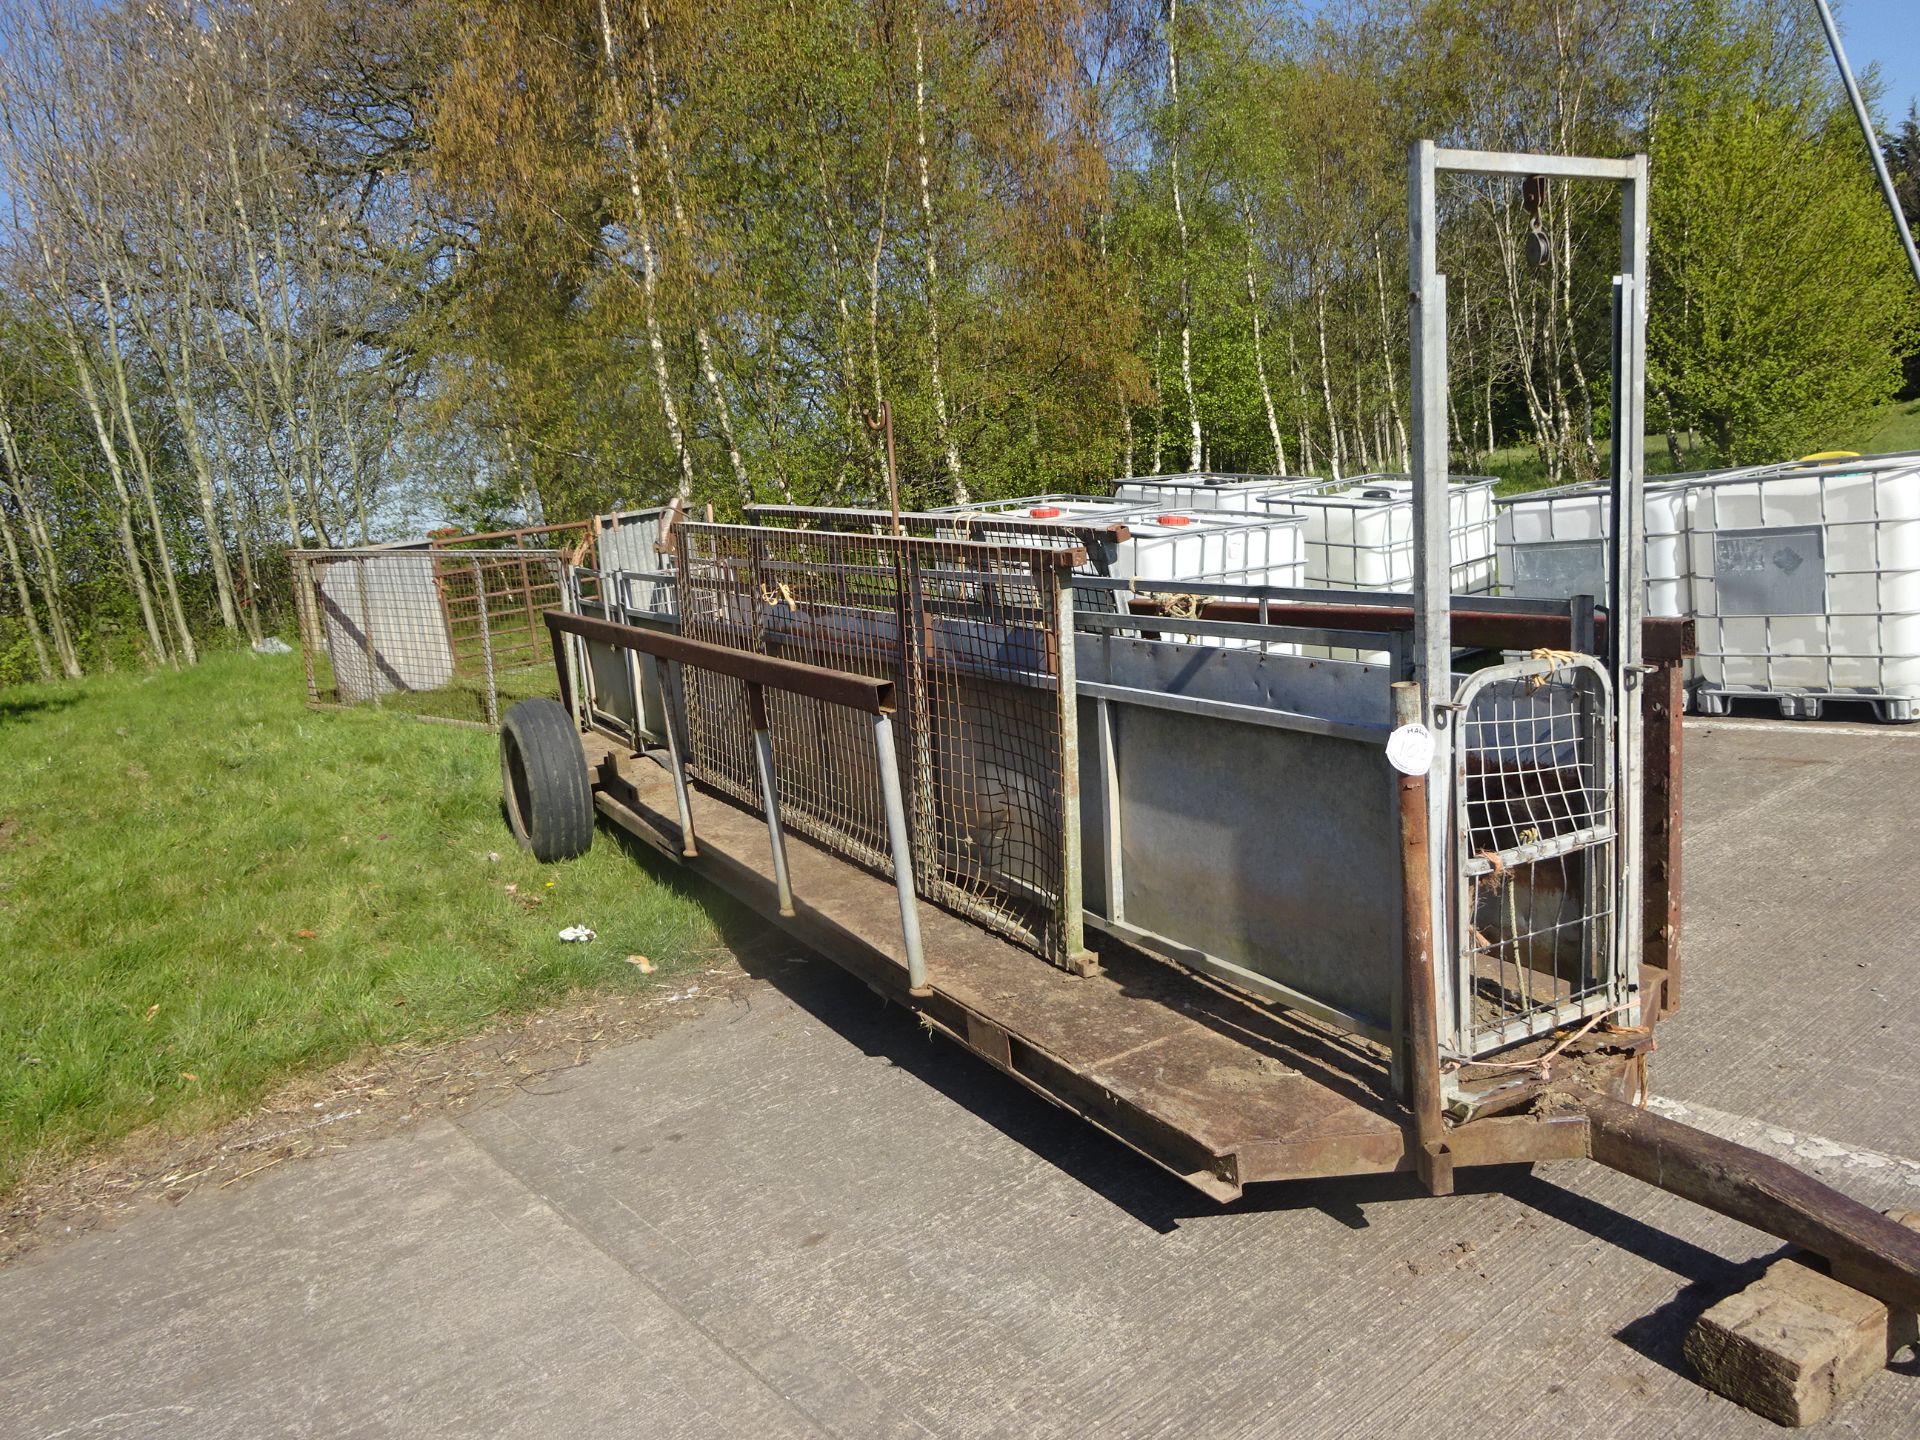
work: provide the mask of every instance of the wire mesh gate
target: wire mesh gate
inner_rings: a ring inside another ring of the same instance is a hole
[[[691,523],[676,527],[681,629],[685,637],[895,682],[900,708],[894,729],[918,892],[924,897],[1069,966],[1082,956],[1077,814],[1078,771],[1072,676],[1070,568],[1083,553],[1071,548]],[[877,758],[860,718],[800,694],[768,694],[768,722],[778,763],[781,822],[851,860],[888,874],[892,868]],[[759,803],[754,746],[742,682],[691,669],[684,672],[691,770],[702,782],[749,805]]]
[[[1611,748],[1612,692],[1603,666],[1589,656],[1556,654],[1480,670],[1466,680],[1454,697],[1461,720],[1455,756],[1453,835],[1458,937],[1453,990],[1454,1051],[1464,1057],[1482,1056],[1561,1026],[1615,1010],[1628,1000],[1624,947],[1617,943],[1614,775]]]
[[[503,707],[522,697],[551,694],[555,685],[541,612],[563,603],[565,555],[555,550],[466,550],[370,547],[290,552],[309,704],[329,708],[374,703],[428,719],[495,727]]]

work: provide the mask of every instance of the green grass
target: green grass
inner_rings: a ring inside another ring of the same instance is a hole
[[[1864,454],[1882,454],[1920,449],[1920,400],[1895,405],[1865,437],[1836,443],[1828,448],[1856,450]],[[1546,487],[1551,483],[1539,455],[1531,445],[1520,444],[1503,448],[1486,457],[1480,471],[1500,480],[1495,492],[1504,496]],[[1645,473],[1650,476],[1711,467],[1709,452],[1699,447],[1697,436],[1691,453],[1684,448],[1679,466],[1674,465],[1664,434],[1647,436],[1645,451]],[[1607,460],[1608,447],[1603,443],[1599,449],[1603,470]]]
[[[1907,451],[1920,450],[1920,399],[1896,405],[1892,412],[1864,442],[1854,447],[1867,454],[1883,454]]]
[[[499,814],[497,753],[492,735],[372,712],[308,712],[297,657],[216,654],[196,668],[0,690],[0,1132],[0,1194],[19,1182],[30,1163],[74,1154],[152,1123],[184,1131],[237,1114],[283,1078],[381,1044],[449,1037],[584,988],[632,989],[661,983],[721,943],[719,928],[742,917],[601,832],[587,857],[544,868],[515,848]],[[561,944],[555,934],[573,922],[598,931],[594,943]],[[638,951],[660,968],[647,977],[625,959]]]

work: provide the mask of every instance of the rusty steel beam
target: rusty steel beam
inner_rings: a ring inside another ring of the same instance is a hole
[[[1658,970],[1659,993],[1644,1020],[1651,1021],[1677,1010],[1681,996],[1682,849],[1681,845],[1683,756],[1682,719],[1686,701],[1684,667],[1676,661],[1659,665],[1646,679],[1644,690],[1644,852],[1646,860],[1643,902],[1644,935],[1643,964]]]
[[[1090,540],[1114,545],[1131,539],[1132,531],[1126,523],[1037,519],[1017,514],[991,512],[974,515],[906,511],[896,517],[901,524],[964,531],[978,531],[985,535],[999,533],[1034,537],[1067,536],[1085,544]],[[870,525],[892,522],[895,518],[888,511],[854,507],[843,508],[777,504],[757,504],[744,507],[750,523],[768,519],[813,521],[830,524]]]
[[[1396,772],[1401,857],[1403,1033],[1394,1037],[1406,1059],[1403,1068],[1414,1129],[1414,1159],[1419,1175],[1431,1194],[1439,1196],[1453,1193],[1453,1159],[1447,1143],[1440,1088],[1436,989],[1431,948],[1431,895],[1427,776]],[[1395,726],[1417,723],[1423,711],[1419,684],[1397,681],[1392,687]]]
[[[1566,1092],[1587,1118],[1593,1160],[1797,1245],[1853,1272],[1854,1283],[1891,1306],[1920,1310],[1920,1234],[1818,1182],[1791,1165],[1624,1102],[1595,1093]]]
[[[544,616],[555,646],[565,699],[567,683],[559,636],[564,633],[705,670],[867,714],[890,713],[894,708],[894,682],[734,649],[666,632],[550,610]]]

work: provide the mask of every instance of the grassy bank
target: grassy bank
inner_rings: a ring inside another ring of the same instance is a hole
[[[56,1159],[152,1123],[184,1129],[233,1115],[288,1075],[387,1042],[445,1037],[580,988],[656,985],[721,942],[715,925],[733,918],[602,835],[584,859],[542,868],[515,848],[500,819],[494,737],[372,713],[311,713],[304,708],[297,658],[217,655],[196,668],[0,690],[0,1140],[0,1194],[37,1160]],[[559,943],[556,932],[576,922],[599,932],[590,944]],[[626,961],[630,953],[650,957],[652,976]]]
[[[1920,449],[1920,400],[1895,405],[1880,418],[1868,434],[1836,442],[1832,448],[1856,450],[1864,454],[1882,454]],[[1498,494],[1514,494],[1545,487],[1551,483],[1538,452],[1526,444],[1499,449],[1486,458],[1480,470],[1499,479]],[[1646,474],[1651,476],[1711,467],[1711,455],[1698,445],[1698,437],[1691,437],[1692,449],[1683,439],[1683,452],[1677,467],[1663,433],[1647,437],[1644,461]],[[1599,448],[1603,469],[1609,448],[1604,444]]]

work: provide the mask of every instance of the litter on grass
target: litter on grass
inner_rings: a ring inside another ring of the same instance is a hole
[[[581,925],[572,925],[560,931],[557,937],[563,942],[570,942],[583,943],[593,941],[596,937],[596,933],[591,929]]]

